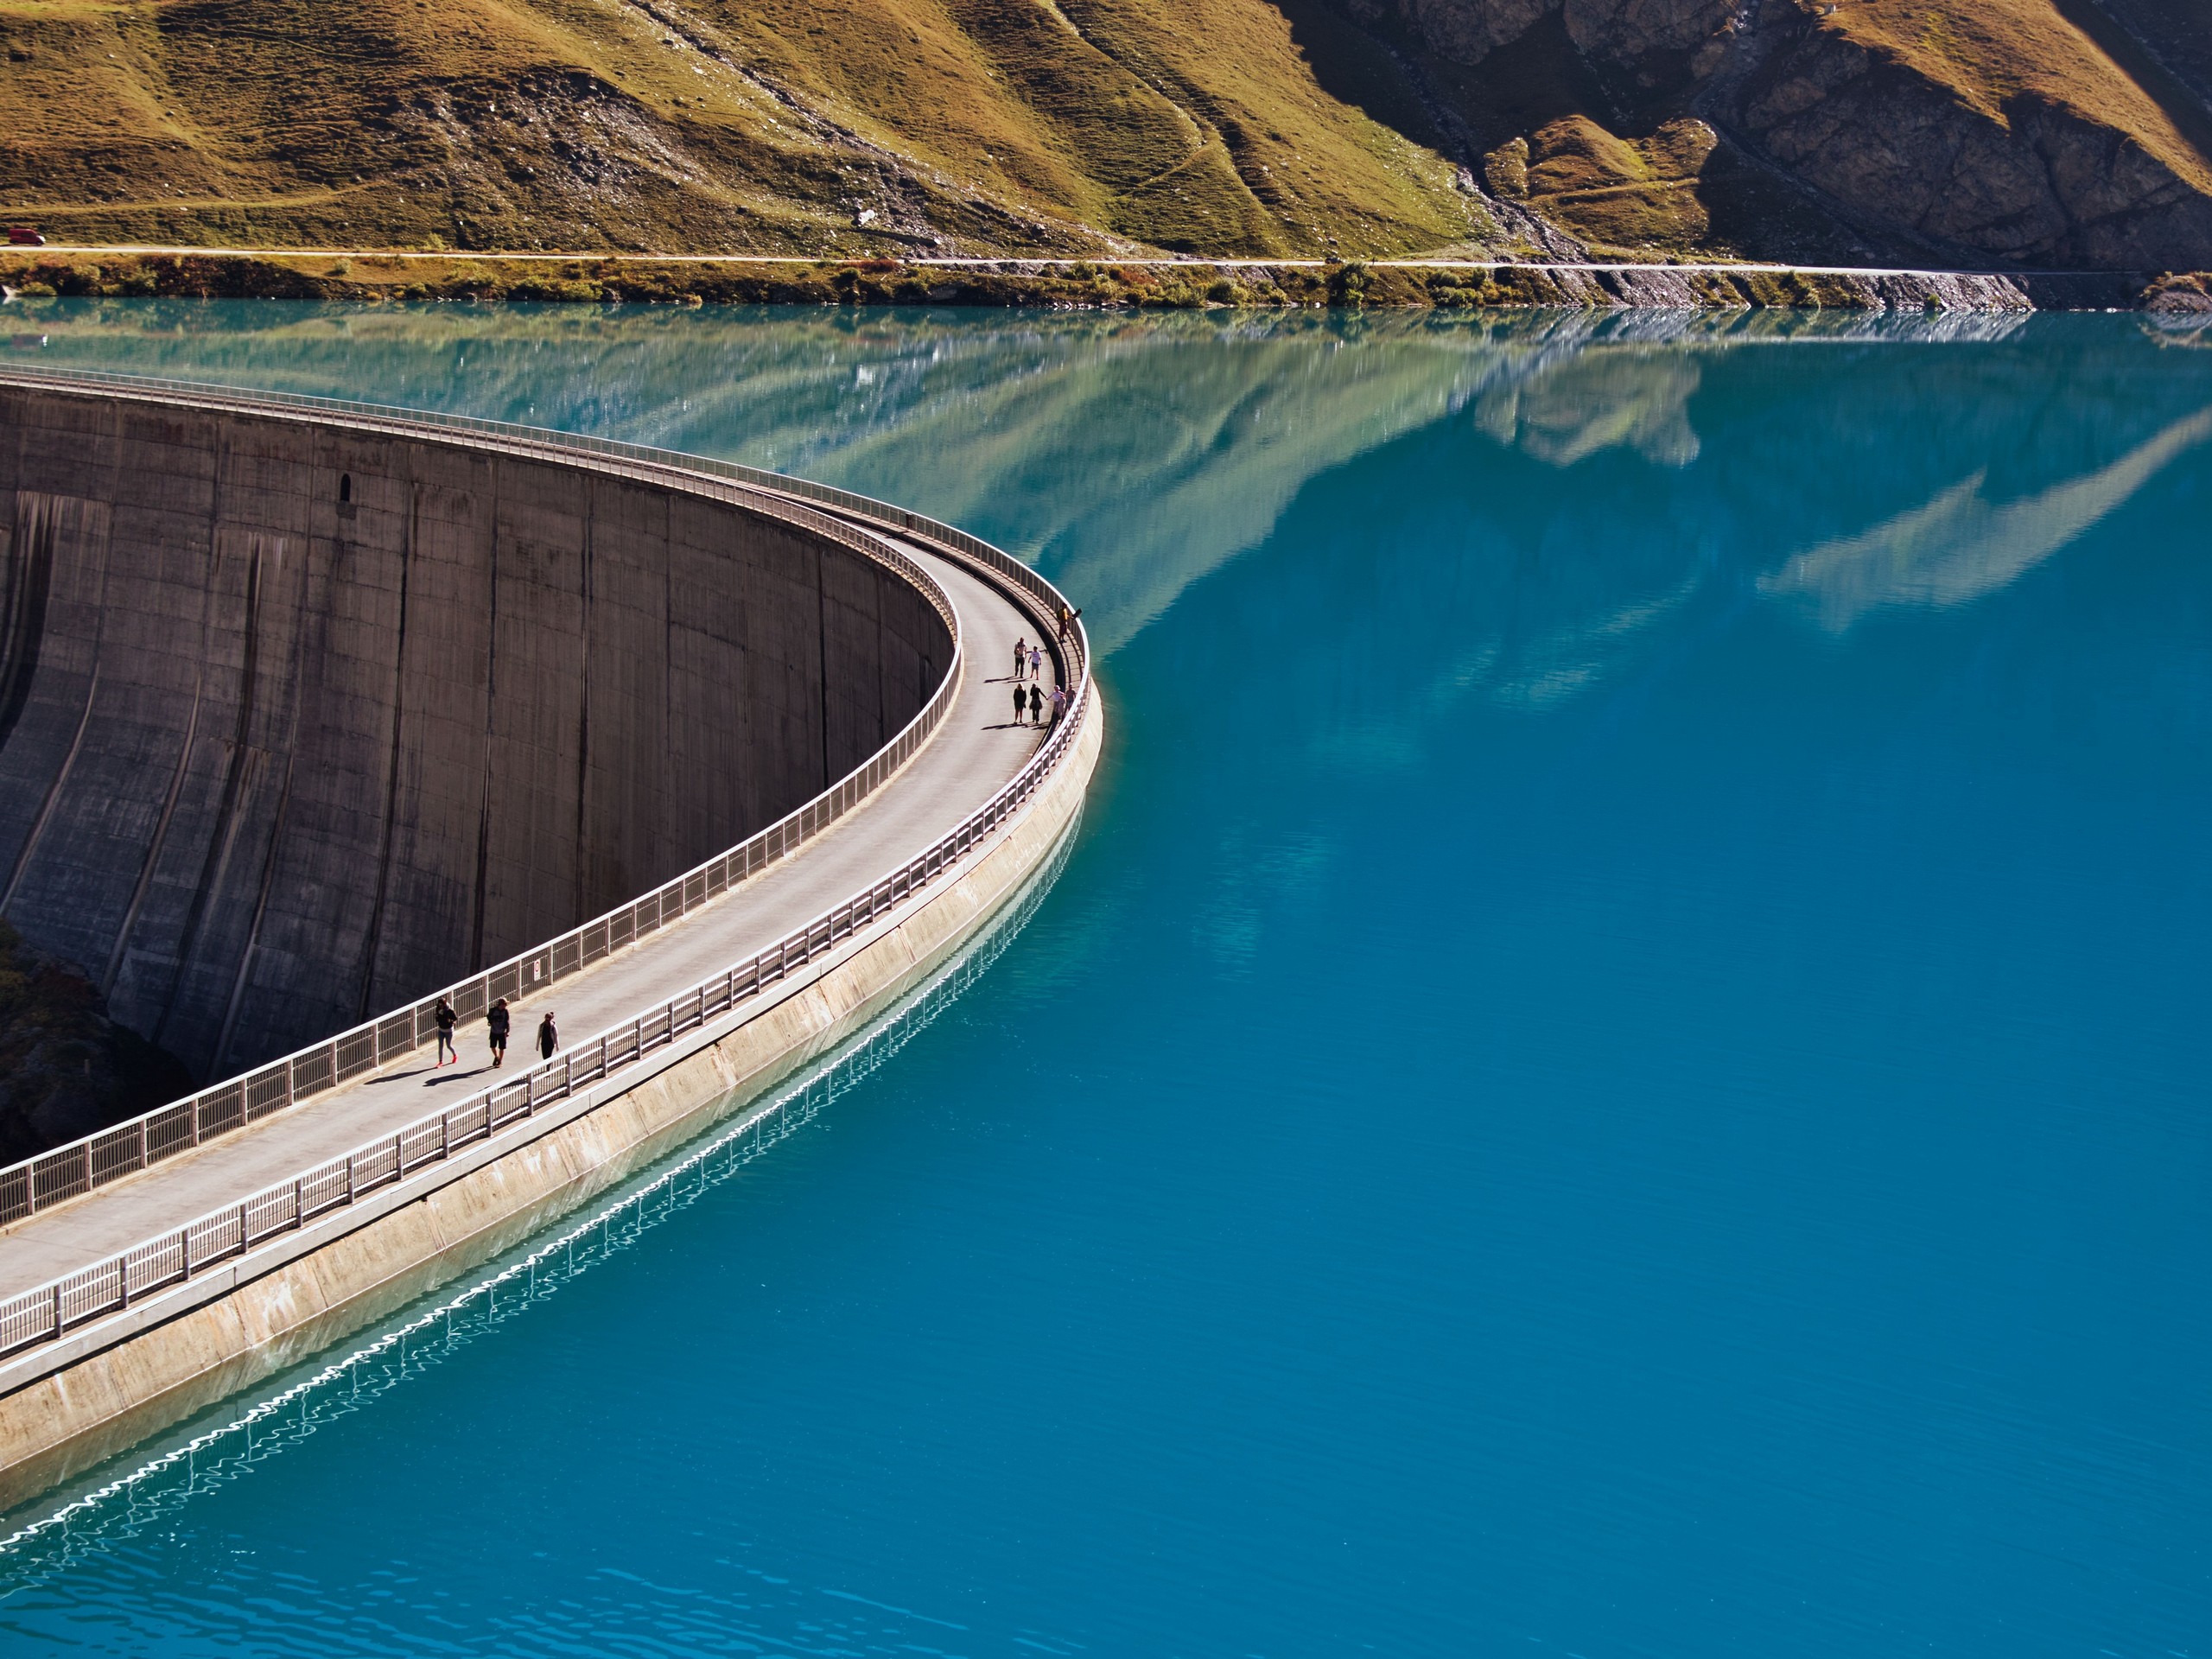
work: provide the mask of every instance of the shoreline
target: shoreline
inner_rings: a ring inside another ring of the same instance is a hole
[[[2071,309],[2212,313],[2212,275],[2140,272],[1983,271],[1714,264],[1615,264],[1408,259],[1376,261],[1124,259],[813,259],[794,256],[650,256],[434,251],[324,251],[50,246],[0,251],[0,284],[10,303],[54,296],[855,306],[953,306],[1113,310],[1234,308],[1269,311],[1321,308],[1488,309],[1537,308],[1996,313]]]

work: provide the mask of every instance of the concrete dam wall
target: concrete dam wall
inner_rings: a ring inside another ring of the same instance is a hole
[[[525,948],[705,859],[813,797],[887,742],[922,707],[953,658],[945,624],[912,585],[854,550],[741,505],[559,461],[268,415],[0,384],[0,912],[34,944],[81,966],[122,1023],[172,1050],[203,1080],[281,1053]]]

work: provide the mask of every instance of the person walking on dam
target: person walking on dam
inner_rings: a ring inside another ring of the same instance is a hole
[[[497,1001],[486,1017],[493,1066],[496,1069],[502,1065],[509,1039],[511,1026],[511,1015],[505,998]]]
[[[1030,647],[1028,660],[1030,677],[1033,681],[1041,678],[1044,654],[1040,645]]]
[[[455,1013],[442,995],[436,1001],[434,1014],[436,1033],[436,1067],[442,1067],[449,1061],[457,1065],[460,1059],[453,1039],[456,1020]]]
[[[1014,648],[1014,663],[1013,678],[1018,683],[1022,679],[1027,656],[1026,643],[1019,638]]]
[[[1039,686],[1033,683],[1029,689],[1028,707],[1032,722],[1041,724],[1045,702],[1044,696]]]
[[[1027,697],[1023,688],[1018,682],[1013,690],[1014,723],[1023,723],[1027,705]]]
[[[550,1060],[558,1048],[558,1035],[553,1012],[549,1010],[544,1015],[537,1030],[537,1039],[542,1058]]]

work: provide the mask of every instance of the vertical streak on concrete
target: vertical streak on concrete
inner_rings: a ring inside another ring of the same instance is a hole
[[[5,745],[29,702],[43,637],[56,533],[54,505],[48,499],[36,497],[27,502],[20,495],[4,595],[0,595],[0,747]]]
[[[284,772],[257,897],[254,918],[233,982],[218,1040],[210,1075],[221,1075],[228,1069],[230,1046],[254,962],[276,867],[289,804],[293,772],[293,746],[288,745]]]
[[[177,760],[126,912],[101,980],[102,995],[111,995],[156,868],[188,770],[205,690],[207,645],[211,588],[204,585],[201,593],[202,623],[200,655],[195,676],[194,694]]]
[[[24,842],[3,892],[0,892],[0,915],[13,899],[79,752],[97,696],[99,677],[99,665],[97,651],[83,709],[71,745],[48,789],[41,808]]]
[[[494,757],[494,710],[496,706],[499,617],[499,577],[502,465],[495,459],[491,464],[490,544],[487,559],[487,581],[483,748],[480,772],[480,798],[469,962],[471,973],[483,968],[486,908],[487,897]]]
[[[381,845],[377,865],[377,880],[365,938],[357,1020],[368,1018],[374,989],[397,823],[397,792],[401,767],[406,682],[405,647],[409,601],[409,584],[417,535],[420,500],[420,484],[410,484],[408,511],[402,549],[393,655],[394,674],[387,784]]]
[[[580,919],[593,913],[588,904],[587,874],[589,861],[589,842],[588,838],[592,693],[594,683],[594,550],[597,497],[595,474],[587,472],[583,482],[585,499],[580,578],[581,652],[582,691],[577,744],[576,822],[572,856],[575,878],[575,895],[570,913]]]
[[[830,700],[827,670],[825,551],[818,545],[814,549],[817,569],[817,658],[822,770],[821,788],[826,790],[833,780],[830,767]]]
[[[130,899],[101,980],[102,995],[111,995],[138,918],[151,887],[189,770],[197,735],[197,726],[205,698],[215,583],[213,580],[213,521],[211,518],[208,556],[209,578],[199,584],[201,619],[193,702],[175,766]],[[220,477],[219,470],[215,487],[219,493]]]
[[[251,743],[251,720],[257,690],[264,547],[257,536],[250,542],[244,636],[238,708],[222,789],[213,820],[216,836],[203,858],[202,867],[179,939],[175,961],[151,1040],[163,1045],[187,969],[213,896],[226,877],[239,833],[239,804],[251,783],[257,781],[262,755]]]
[[[251,976],[280,858],[297,754],[302,699],[291,698],[288,728],[283,735],[284,769],[250,931],[233,981],[218,1039],[211,1072],[219,1076],[230,1070],[232,1041]],[[301,683],[307,629],[295,627],[284,684],[296,687]],[[309,570],[302,558],[301,605],[308,603]]]

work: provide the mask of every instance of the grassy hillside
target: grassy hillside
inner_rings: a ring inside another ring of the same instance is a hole
[[[860,251],[1082,251],[1130,244],[1221,253],[1384,252],[1465,242],[1492,229],[1445,160],[1421,144],[1418,111],[1402,96],[1378,118],[1323,89],[1316,70],[1388,88],[1394,73],[1380,48],[1338,19],[1252,0],[0,0],[0,213],[35,219],[55,239],[278,245]]]
[[[2212,265],[2212,5],[2201,0],[0,0],[0,211],[68,242],[689,252],[1106,255],[1163,250],[1217,257],[1528,252],[2183,269]]]

